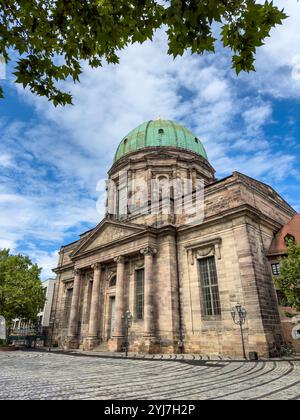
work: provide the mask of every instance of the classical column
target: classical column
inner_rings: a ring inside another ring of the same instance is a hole
[[[144,337],[154,337],[154,329],[153,314],[154,310],[153,305],[153,260],[154,256],[157,252],[155,248],[147,247],[140,251],[144,256]]]
[[[68,338],[71,339],[76,339],[77,334],[78,322],[78,309],[79,303],[81,276],[80,270],[75,269],[77,270],[74,270],[74,279],[73,292],[71,305],[69,322],[68,331]]]
[[[93,283],[90,314],[89,325],[89,338],[92,338],[97,339],[98,337],[98,331],[99,327],[98,323],[99,319],[99,309],[100,293],[101,271],[101,264],[97,263],[91,267],[94,269]]]
[[[114,259],[117,264],[117,278],[116,289],[115,312],[115,325],[113,334],[113,338],[124,338],[123,326],[123,322],[122,318],[124,310],[124,286],[125,264],[125,258],[122,256],[120,256]]]

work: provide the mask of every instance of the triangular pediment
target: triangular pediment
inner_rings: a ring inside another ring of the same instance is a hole
[[[97,248],[103,246],[116,242],[127,237],[131,237],[132,235],[137,234],[145,230],[143,227],[135,226],[129,224],[107,220],[105,220],[99,224],[91,234],[80,246],[74,253],[72,256],[75,256],[84,252],[92,250]]]

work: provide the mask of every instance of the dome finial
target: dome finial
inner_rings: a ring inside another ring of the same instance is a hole
[[[159,121],[163,120],[162,119],[161,115],[159,115],[156,120]]]

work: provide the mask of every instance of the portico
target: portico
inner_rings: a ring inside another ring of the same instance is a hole
[[[139,319],[139,334],[144,338],[143,345],[148,345],[156,341],[155,334],[154,316],[155,258],[157,252],[153,235],[145,234],[134,242],[123,243],[128,252],[115,256],[113,255],[119,251],[112,247],[109,258],[104,259],[108,249],[98,252],[97,260],[88,266],[84,265],[88,257],[83,258],[77,254],[74,273],[73,291],[68,326],[68,334],[64,342],[65,349],[72,349],[80,347],[90,351],[102,342],[107,342],[110,351],[121,351],[124,344],[124,327],[122,317],[129,308],[136,318],[135,312],[136,274],[136,270],[142,270],[143,283],[144,289],[143,298],[142,319]],[[79,330],[81,325],[82,313],[88,312],[87,336],[83,338]],[[87,290],[90,286],[92,290],[90,298],[84,299],[80,306],[80,297],[88,294]],[[92,287],[83,280],[88,271],[92,280]]]

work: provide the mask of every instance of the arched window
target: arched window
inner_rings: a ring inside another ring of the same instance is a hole
[[[159,134],[164,134],[164,131],[161,127],[158,131]]]
[[[117,280],[116,276],[113,276],[110,281],[109,283],[109,287],[115,287],[116,285],[116,280]]]

